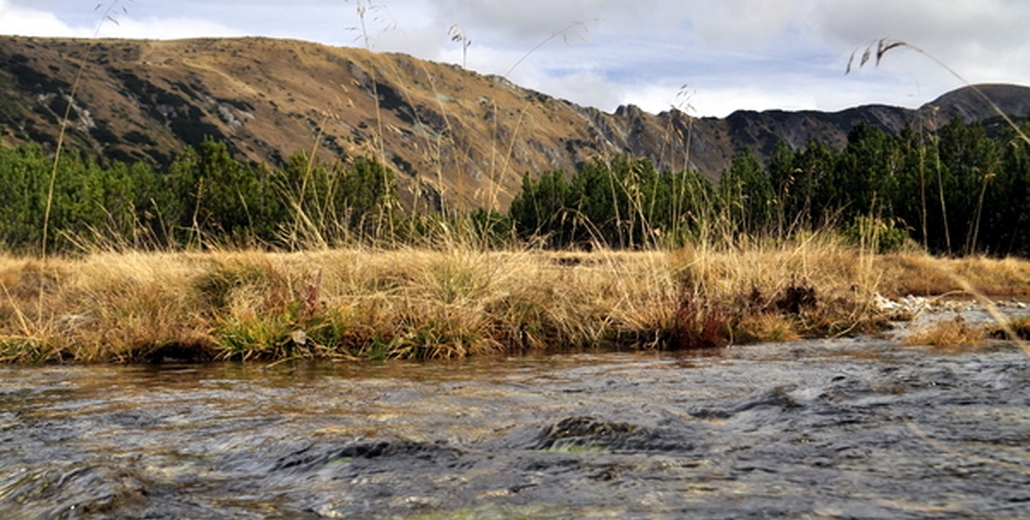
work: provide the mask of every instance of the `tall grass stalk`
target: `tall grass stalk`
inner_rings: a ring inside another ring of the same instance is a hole
[[[881,38],[868,44],[860,56],[858,66],[862,68],[875,54],[875,64],[878,66],[886,54],[894,49],[907,48],[924,56],[945,70],[978,95],[1025,143],[1030,144],[1030,137],[988,96],[980,88],[973,84],[946,63],[927,51],[906,41],[888,38]],[[969,282],[960,276],[952,274],[956,281],[962,285],[964,290],[976,297],[1011,339],[1017,343],[1030,356],[1030,347],[1011,328],[1006,317],[997,310],[996,306],[979,291],[973,288]],[[951,243],[946,214],[939,152],[935,145],[936,166],[943,218],[947,243],[948,253],[951,254]],[[985,173],[981,195],[977,206],[976,227],[979,227],[979,216],[984,194],[990,175]],[[845,73],[850,73],[853,68],[858,49],[851,54]],[[972,242],[975,247],[975,237]]]
[[[94,46],[90,45],[81,59],[68,95],[69,99],[59,125],[59,132],[54,154],[51,173],[49,180],[44,214],[40,252],[40,257],[45,261],[47,257],[47,247],[49,228],[49,222],[52,209],[54,192],[57,174],[63,149],[72,109],[75,104],[74,100]],[[100,21],[96,26],[93,36],[94,41],[98,36],[105,22],[118,23],[113,14],[117,8],[124,14],[128,11],[118,0],[114,0],[106,5],[100,3],[95,7],[96,11],[106,8]]]
[[[316,225],[307,214],[304,208],[305,199],[308,186],[311,181],[311,176],[314,169],[319,145],[321,141],[323,131],[326,124],[332,115],[332,111],[326,110],[323,114],[323,119],[316,134],[303,176],[299,192],[290,201],[295,213],[295,221],[288,242],[296,248],[299,243],[299,231],[302,226],[306,230],[305,237],[309,236],[314,238],[316,247],[324,249],[329,246],[321,230],[325,229],[325,225]]]
[[[59,131],[54,153],[48,184],[42,228],[40,248],[40,258],[45,266],[48,259],[48,244],[50,228],[50,220],[58,171],[63,150],[72,109],[75,104],[75,98],[90,56],[95,46],[90,45],[82,57],[78,67],[68,95],[68,100],[59,125]],[[114,15],[116,8],[124,14],[127,10],[119,0],[115,0],[106,5],[98,3],[94,11],[106,8],[94,31],[93,39],[97,38],[105,22],[118,23]],[[44,287],[40,284],[37,314],[42,320],[44,301]],[[39,321],[35,326],[39,328],[43,325]]]
[[[570,34],[586,42],[585,32],[589,32],[588,22],[580,21],[575,21],[566,26],[554,31],[550,35],[528,51],[512,64],[510,68],[505,72],[504,77],[509,78],[511,74],[528,58],[538,50],[557,38],[562,38],[565,43],[568,43],[568,39]],[[600,21],[597,19],[593,19],[592,22]]]
[[[491,149],[490,171],[485,175],[490,181],[490,189],[484,196],[478,192],[470,196],[465,189],[465,170],[471,159],[471,151],[459,146],[448,109],[436,87],[435,77],[427,68],[426,63],[418,62],[435,96],[435,102],[442,116],[446,130],[433,138],[427,131],[423,149],[428,162],[435,166],[437,194],[441,205],[437,210],[443,217],[441,222],[467,218],[470,210],[465,201],[479,201],[478,207],[500,210],[499,197],[504,188],[503,181],[510,169],[515,147],[531,102],[526,102],[518,114],[513,133],[503,142],[499,142],[498,118],[494,117],[495,135],[490,141]],[[396,29],[396,23],[390,17],[386,7],[371,0],[356,0],[355,11],[360,24],[348,29],[358,33],[357,39],[369,53],[374,49],[369,20],[381,23],[389,19],[386,30]],[[567,43],[571,35],[585,40],[584,33],[588,31],[588,22],[576,21],[552,33],[520,57],[506,72],[505,79],[521,64],[543,46],[560,37]],[[375,61],[370,57],[369,66],[377,129],[375,152],[382,164],[389,164],[386,156],[384,136],[384,116],[380,102]],[[462,44],[464,68],[471,42],[462,26],[454,23],[446,33],[450,40]],[[446,164],[453,164],[453,178],[457,192],[454,197],[448,197],[444,171]],[[406,85],[394,85],[410,106],[418,106],[415,97]],[[417,125],[423,125],[422,117],[416,109],[412,115]],[[417,209],[421,187],[417,185],[413,211]],[[454,226],[444,226],[439,230],[445,234],[454,231]],[[393,221],[389,220],[390,236],[394,236]],[[450,157],[444,157],[443,149],[451,149]],[[389,60],[383,60],[384,66],[394,66]],[[448,207],[448,200],[453,200],[454,208]]]
[[[1023,141],[1030,143],[1030,139],[1016,123],[988,96],[979,88],[939,58],[921,48],[906,41],[888,38],[881,38],[870,43],[866,46],[859,59],[858,67],[863,67],[875,54],[875,64],[879,65],[886,53],[898,48],[906,48],[924,56],[945,70],[973,91],[994,110],[996,114],[1003,118],[1007,125],[1012,128]],[[852,53],[846,68],[846,73],[850,73],[854,66],[856,56],[858,56],[858,48]]]

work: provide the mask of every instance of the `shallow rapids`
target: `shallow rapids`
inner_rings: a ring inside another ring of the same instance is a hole
[[[1030,518],[1030,359],[1006,342],[961,355],[903,346],[891,341],[841,339],[740,347],[687,355],[612,353],[427,364],[351,365],[320,364],[0,368],[0,517],[7,518],[759,518]]]

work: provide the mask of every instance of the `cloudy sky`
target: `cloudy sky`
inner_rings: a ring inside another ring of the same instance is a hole
[[[253,35],[293,38],[343,46],[366,46],[378,51],[404,52],[425,59],[461,64],[480,73],[506,75],[515,83],[610,112],[622,104],[635,104],[654,113],[675,106],[702,116],[724,116],[736,109],[838,110],[859,104],[878,103],[915,107],[963,84],[931,59],[905,48],[889,52],[878,68],[871,65],[844,75],[851,53],[883,37],[905,40],[933,55],[971,82],[1005,82],[1030,84],[1030,0],[235,0],[0,0],[0,34],[91,37],[168,38]],[[451,40],[456,30],[470,46]]]

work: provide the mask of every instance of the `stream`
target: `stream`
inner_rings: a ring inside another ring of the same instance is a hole
[[[997,342],[970,352],[954,353],[901,345],[896,340],[860,338],[731,347],[706,353],[604,353],[427,363],[349,364],[321,363],[8,367],[0,368],[0,519],[142,518],[161,519],[367,518],[466,519],[509,518],[914,518],[1030,518],[1030,359],[1010,342]]]

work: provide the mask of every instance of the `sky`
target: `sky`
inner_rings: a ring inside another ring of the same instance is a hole
[[[267,36],[298,39],[338,46],[366,47],[380,52],[401,52],[429,60],[456,64],[480,73],[501,75],[524,87],[610,112],[631,103],[653,113],[676,108],[698,116],[724,117],[736,109],[837,110],[872,103],[917,107],[964,84],[949,68],[970,83],[1003,82],[1030,85],[1030,0],[173,0],[0,0],[0,34],[51,36],[169,39],[195,37]],[[883,37],[903,41],[914,47],[893,48],[877,66],[874,60],[846,74],[849,59]]]

